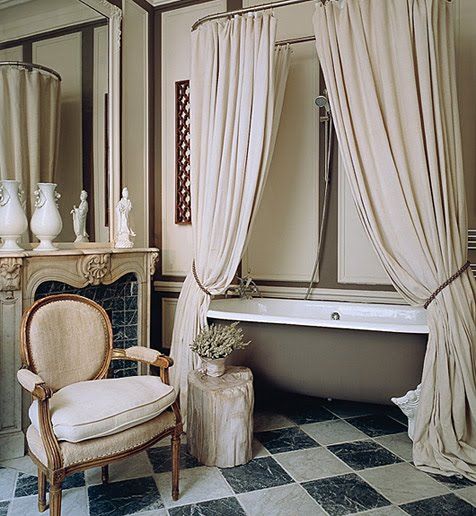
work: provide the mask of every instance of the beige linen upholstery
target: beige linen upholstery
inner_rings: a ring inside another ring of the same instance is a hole
[[[49,405],[53,430],[58,440],[76,443],[117,433],[138,425],[156,417],[171,405],[175,399],[175,392],[172,386],[164,384],[157,376],[134,376],[124,378],[95,380],[71,384],[59,390],[51,397]],[[38,401],[33,401],[29,411],[29,416],[34,428],[39,432]]]
[[[394,285],[408,303],[420,306],[467,261],[467,223],[456,83],[454,15],[459,3],[440,0],[345,0],[317,4],[314,20],[317,50],[325,79],[339,143],[339,149],[360,217],[379,257]],[[417,413],[412,458],[416,466],[435,473],[461,474],[476,482],[476,281],[469,269],[436,296],[428,308],[429,337],[423,369],[421,395]]]
[[[36,386],[44,383],[44,380],[38,375],[26,369],[22,369],[17,372],[17,378],[19,382],[27,391],[32,392]]]
[[[191,84],[191,190],[194,249],[194,256],[197,275],[204,289],[200,289],[192,273],[188,274],[181,291],[177,307],[172,339],[171,354],[175,364],[172,370],[172,383],[180,393],[180,405],[185,415],[187,411],[187,377],[189,372],[199,365],[197,356],[188,347],[205,324],[210,297],[205,291],[214,295],[223,293],[232,281],[246,246],[246,242],[261,199],[269,168],[283,101],[289,63],[290,48],[283,48],[275,53],[276,18],[267,11],[250,16],[239,16],[232,19],[206,22],[192,32]]]
[[[29,325],[27,337],[30,341],[29,354],[33,367],[50,388],[57,390],[67,385],[84,380],[94,379],[105,362],[109,343],[108,331],[101,313],[93,306],[73,300],[63,300],[53,303],[49,303],[42,306],[37,310]]]
[[[158,351],[148,348],[141,346],[134,346],[126,349],[126,357],[133,359],[151,363],[155,361],[160,355]]]
[[[60,442],[60,449],[63,459],[65,467],[90,461],[100,458],[108,457],[118,453],[125,452],[146,443],[167,429],[175,427],[176,422],[174,414],[170,409],[155,418],[147,422],[124,431],[110,436],[87,440],[80,443]],[[26,432],[29,449],[46,467],[47,461],[45,449],[39,433],[31,424]]]

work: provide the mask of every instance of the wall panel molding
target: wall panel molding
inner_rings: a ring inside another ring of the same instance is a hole
[[[392,285],[378,258],[359,218],[357,210],[353,200],[351,191],[340,156],[338,160],[338,276],[338,282],[343,284],[347,283],[371,285]]]

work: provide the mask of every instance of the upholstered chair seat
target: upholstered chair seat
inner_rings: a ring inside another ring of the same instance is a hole
[[[112,348],[112,328],[106,312],[97,304],[80,296],[65,294],[45,298],[36,302],[26,313],[22,321],[21,348],[23,367],[18,373],[18,381],[35,398],[28,412],[32,423],[26,432],[29,454],[38,467],[38,505],[40,512],[46,510],[46,480],[50,483],[50,514],[57,516],[61,514],[61,485],[67,475],[92,467],[102,467],[104,483],[108,481],[108,464],[145,449],[164,437],[172,436],[172,498],[178,499],[180,437],[183,428],[175,391],[168,381],[168,369],[172,364],[172,360],[156,351],[138,346],[124,350]],[[131,360],[160,368],[160,378],[148,375],[113,379],[107,377],[110,364],[113,359]]]

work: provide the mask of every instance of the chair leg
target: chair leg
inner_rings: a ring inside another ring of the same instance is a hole
[[[172,498],[175,502],[179,497],[179,482],[180,460],[180,434],[172,436]]]
[[[46,475],[38,467],[38,508],[39,512],[43,512],[47,509],[46,496]]]
[[[50,486],[50,516],[61,516],[62,489],[62,483],[57,483],[59,484],[54,484]]]
[[[102,466],[101,470],[102,474],[102,482],[103,484],[107,484],[109,481],[109,465],[104,465],[106,466]]]

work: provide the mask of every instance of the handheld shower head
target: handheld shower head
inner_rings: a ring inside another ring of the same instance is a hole
[[[324,108],[328,114],[330,111],[330,107],[326,91],[323,95],[319,95],[315,100],[315,105],[319,108]]]

